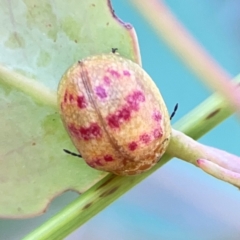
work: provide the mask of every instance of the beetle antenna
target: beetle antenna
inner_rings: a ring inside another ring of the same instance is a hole
[[[177,103],[174,108],[173,112],[171,113],[170,120],[174,117],[177,111],[178,107],[178,103]]]
[[[79,154],[77,154],[66,149],[63,149],[64,152],[73,156],[75,156],[81,158],[83,157]]]

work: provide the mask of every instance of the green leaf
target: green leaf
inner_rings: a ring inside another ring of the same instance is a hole
[[[140,64],[140,60],[137,41],[134,30],[130,25],[123,25],[114,15],[108,0],[63,1],[59,0],[51,1],[44,0],[40,1],[32,0],[0,1],[0,102],[1,114],[0,123],[1,129],[0,154],[0,217],[13,218],[23,218],[38,215],[44,212],[50,201],[56,196],[67,190],[84,192],[107,174],[92,169],[80,159],[69,156],[62,151],[63,147],[76,152],[60,120],[56,104],[56,91],[60,78],[69,66],[78,60],[90,55],[110,52],[112,48],[118,48],[120,54]]]

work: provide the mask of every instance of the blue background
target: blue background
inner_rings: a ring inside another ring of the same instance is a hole
[[[81,238],[86,239],[125,239],[129,240],[164,239],[174,240],[185,239],[233,239],[240,239],[240,194],[239,190],[206,174],[199,169],[185,162],[175,159],[167,164],[146,180],[133,189],[86,224],[78,231],[67,238],[68,240]],[[175,121],[188,112],[204,100],[211,92],[180,60],[158,37],[149,25],[133,7],[129,5],[127,1],[120,1],[114,0],[113,4],[118,16],[124,20],[133,24],[138,36],[144,69],[151,75],[161,91],[169,110],[173,109],[177,101],[180,107],[173,121]],[[240,64],[240,47],[239,43],[240,37],[240,5],[239,1],[205,0],[187,0],[181,1],[169,0],[165,2],[177,17],[193,35],[218,62],[227,71],[233,76],[239,74]],[[226,121],[201,139],[200,142],[240,155],[240,131],[239,124],[236,119],[232,118]]]
[[[228,184],[218,180],[206,174],[199,169],[178,159],[174,159],[111,205],[65,239],[70,240],[80,239],[99,240],[156,240],[160,239],[171,240],[186,240],[190,239],[197,240],[234,240],[240,239],[240,193],[238,189]],[[211,95],[211,91],[192,73],[187,68],[180,60],[157,36],[150,26],[132,6],[125,0],[113,0],[113,5],[117,15],[123,20],[132,24],[137,32],[144,69],[150,74],[160,89],[170,112],[178,101],[180,107],[173,121],[176,121],[204,100],[207,96]],[[171,0],[164,1],[179,19],[192,34],[219,63],[224,69],[234,76],[239,73],[240,65],[240,2],[236,0],[227,1],[221,0],[185,0],[181,1]],[[41,224],[78,196],[74,193],[66,193],[53,201],[47,214],[34,219],[22,220],[0,220],[0,239],[19,239]],[[240,156],[240,127],[236,117],[231,117],[205,136],[201,138],[200,142],[231,152]]]

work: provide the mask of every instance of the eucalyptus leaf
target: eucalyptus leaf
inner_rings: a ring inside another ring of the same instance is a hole
[[[43,213],[52,199],[66,190],[72,190],[82,193],[105,176],[105,173],[92,169],[81,159],[72,157],[63,152],[65,148],[76,152],[60,120],[56,104],[56,92],[59,80],[68,67],[78,60],[90,55],[110,52],[112,48],[118,48],[118,52],[125,57],[141,64],[137,40],[134,29],[129,24],[125,24],[116,18],[109,0],[75,0],[63,1],[59,0],[51,1],[44,0],[40,1],[32,0],[0,1],[0,105],[1,113],[0,124],[1,128],[0,137],[0,217],[7,218],[22,218],[31,217]]]

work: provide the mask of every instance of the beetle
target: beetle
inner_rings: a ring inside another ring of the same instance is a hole
[[[58,105],[62,121],[73,143],[80,154],[73,154],[83,158],[89,166],[99,170],[110,172],[119,175],[135,175],[146,171],[155,165],[166,150],[170,139],[171,133],[170,118],[166,106],[159,90],[149,75],[137,64],[130,60],[123,57],[116,53],[116,48],[109,54],[102,54],[88,57],[76,63],[67,70],[60,81],[58,89]],[[65,152],[72,153],[67,150]]]

